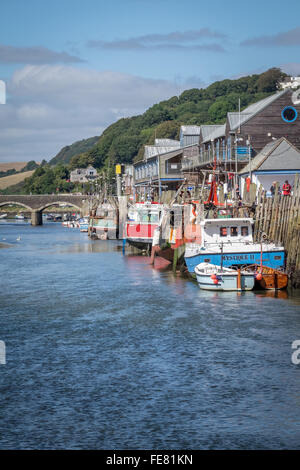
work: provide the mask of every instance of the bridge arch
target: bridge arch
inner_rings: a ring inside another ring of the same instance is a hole
[[[82,207],[72,202],[68,201],[58,201],[54,202],[51,202],[44,204],[40,207],[34,210],[41,212],[47,208],[55,205],[66,204],[67,206],[71,206],[75,208],[80,212],[82,212]]]
[[[28,211],[32,212],[33,208],[28,205],[24,203],[12,200],[10,201],[0,202],[0,207],[6,206],[9,205],[14,205],[21,206],[28,210]]]

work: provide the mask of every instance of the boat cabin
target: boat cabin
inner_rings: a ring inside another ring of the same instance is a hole
[[[159,225],[160,219],[162,213],[163,207],[161,204],[149,203],[137,203],[128,210],[128,219],[126,225],[126,237],[128,241],[138,241],[139,243],[146,244],[152,243],[152,240],[154,233],[155,228]]]
[[[200,224],[202,228],[202,241],[203,245],[207,244],[222,243],[240,243],[244,244],[253,242],[253,218],[232,218],[228,219],[224,218],[225,219],[205,219]]]
[[[136,203],[136,205],[132,207],[128,211],[128,220],[130,223],[145,224],[158,224],[159,222],[162,209],[162,206],[157,204],[148,204]]]

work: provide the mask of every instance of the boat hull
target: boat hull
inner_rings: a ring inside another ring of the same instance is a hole
[[[229,252],[223,254],[219,253],[212,253],[204,250],[203,252],[192,256],[185,256],[186,265],[189,273],[194,274],[195,267],[199,264],[204,262],[227,267],[238,265],[258,264],[260,263],[261,253],[258,251]],[[263,260],[265,265],[274,269],[282,269],[284,266],[285,253],[283,249],[276,250],[268,251],[263,252]]]
[[[250,273],[249,274],[241,273],[240,278],[240,287],[238,287],[238,273],[227,274],[220,274],[216,275],[217,283],[215,283],[210,274],[202,274],[196,273],[196,276],[199,287],[204,290],[225,291],[249,291],[253,289],[255,280],[254,275]]]
[[[255,273],[256,276],[255,285],[257,288],[265,290],[282,290],[287,288],[288,282],[288,274],[282,271],[265,266],[251,265],[246,268],[247,271]]]

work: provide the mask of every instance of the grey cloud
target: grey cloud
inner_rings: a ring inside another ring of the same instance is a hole
[[[227,37],[222,33],[213,31],[208,28],[204,28],[197,30],[193,30],[182,32],[178,31],[164,34],[150,34],[124,39],[117,39],[113,41],[93,40],[88,41],[87,46],[91,48],[118,50],[172,50],[184,51],[189,49],[194,50],[198,50],[218,52],[225,52],[224,47],[217,43],[199,44],[195,44],[196,41],[204,39],[224,39]]]
[[[298,63],[290,63],[282,64],[280,67],[284,72],[291,75],[292,76],[299,76],[300,74],[300,62]]]
[[[21,64],[42,64],[65,63],[71,63],[84,62],[83,60],[76,56],[71,55],[66,52],[56,52],[44,47],[17,47],[8,45],[0,44],[0,63],[5,64],[10,64],[14,63]]]
[[[239,44],[242,46],[263,46],[268,47],[289,46],[293,46],[300,45],[300,27],[298,27],[288,31],[271,35],[260,36],[243,41]]]

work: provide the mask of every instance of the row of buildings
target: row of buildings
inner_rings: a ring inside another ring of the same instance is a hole
[[[285,87],[280,91],[256,103],[252,104],[240,112],[229,112],[225,122],[219,125],[181,126],[179,140],[167,139],[155,139],[154,145],[145,145],[143,159],[127,167],[123,179],[127,194],[133,186],[135,192],[146,195],[150,190],[159,192],[165,189],[176,190],[184,180],[192,184],[200,183],[214,167],[225,183],[229,174],[242,179],[250,176],[252,181],[268,189],[274,180],[282,184],[287,178],[292,184],[295,173],[300,172],[300,93],[290,85]],[[78,169],[71,173],[71,181],[82,182],[97,178],[97,173],[94,168],[90,167],[85,170]]]
[[[175,190],[181,181],[199,182],[205,177],[205,173],[215,166],[225,179],[230,172],[241,177],[250,175],[253,182],[262,183],[267,190],[275,179],[281,183],[288,179],[293,182],[295,172],[300,172],[300,101],[298,93],[290,87],[286,88],[254,104],[239,112],[228,112],[226,122],[219,125],[181,126],[180,133],[180,140],[156,139],[154,146],[145,146],[144,159],[134,164],[134,182],[136,189],[141,191],[150,184],[159,187]]]

